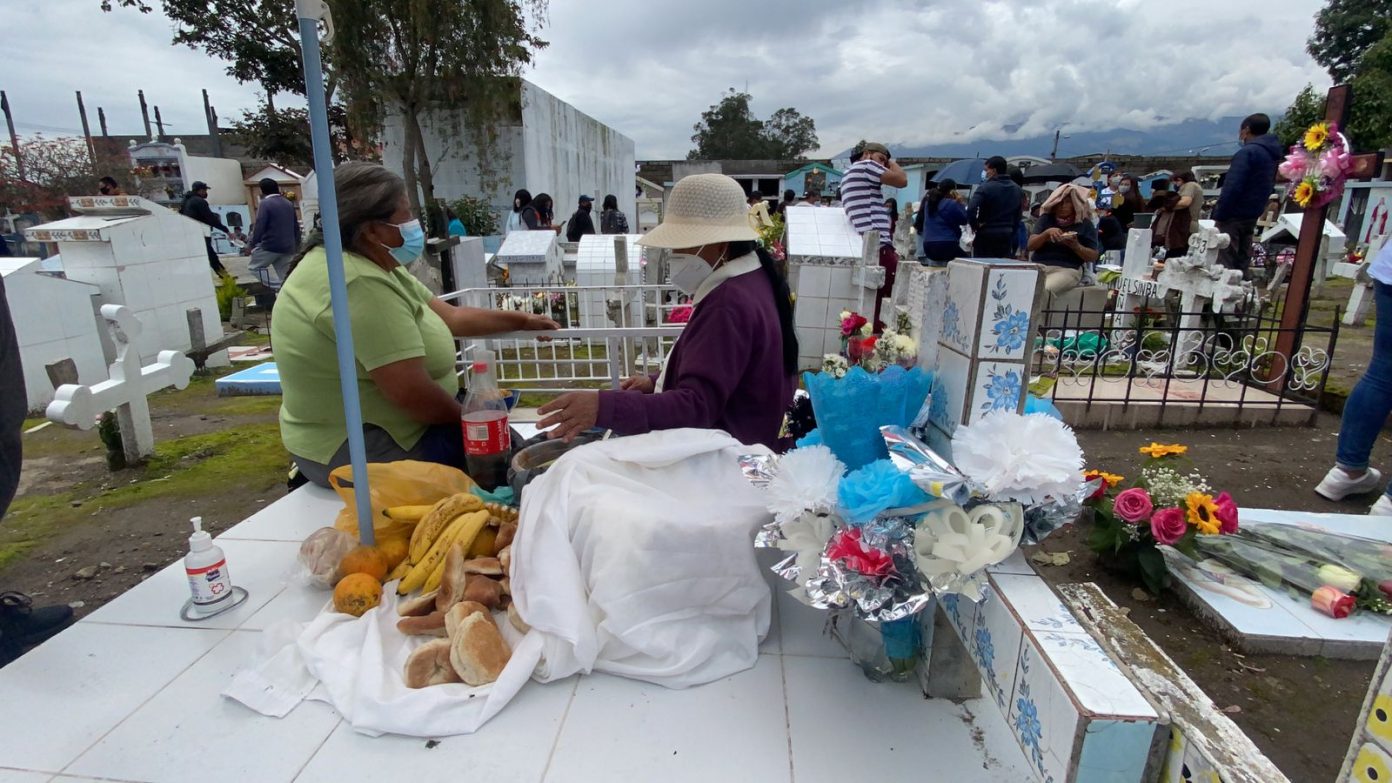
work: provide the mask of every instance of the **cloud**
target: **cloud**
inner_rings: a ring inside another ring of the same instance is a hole
[[[867,136],[905,145],[1045,135],[1062,126],[1072,130],[1139,129],[1160,122],[1282,110],[1306,82],[1327,86],[1327,77],[1303,50],[1319,0],[1168,0],[861,0],[702,0],[697,3],[553,0],[541,36],[551,42],[525,74],[538,85],[635,139],[640,158],[684,158],[695,121],[727,88],[748,89],[761,117],[790,106],[815,119],[824,154],[834,153]],[[226,77],[223,63],[170,43],[171,25],[162,15],[122,10],[103,15],[96,0],[7,0],[8,35],[3,56],[9,96],[22,132],[75,133],[80,128],[72,91],[82,89],[95,132],[97,106],[104,106],[112,133],[139,133],[141,126],[136,89],[159,106],[172,134],[203,132],[200,89],[207,88],[224,122],[259,104],[255,89]]]

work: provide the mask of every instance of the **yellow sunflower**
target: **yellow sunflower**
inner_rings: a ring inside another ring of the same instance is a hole
[[[1200,534],[1213,535],[1220,533],[1221,523],[1217,516],[1218,508],[1211,495],[1195,492],[1186,495],[1187,521],[1196,527]]]
[[[1314,125],[1309,128],[1304,135],[1303,140],[1303,144],[1307,151],[1315,152],[1321,149],[1329,139],[1329,127],[1327,123],[1322,122]]]
[[[1161,444],[1153,441],[1150,445],[1138,448],[1140,453],[1157,459],[1173,455],[1184,455],[1187,451],[1187,446],[1176,444]]]
[[[1124,480],[1124,476],[1109,473],[1097,470],[1090,470],[1085,472],[1084,477],[1084,481],[1090,481],[1101,477],[1109,486],[1117,486]]]
[[[1316,187],[1308,180],[1304,180],[1297,185],[1292,195],[1292,200],[1298,205],[1303,208],[1308,207],[1316,194]]]

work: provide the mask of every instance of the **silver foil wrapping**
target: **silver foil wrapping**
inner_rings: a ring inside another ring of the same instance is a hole
[[[768,486],[777,471],[778,455],[745,455],[738,458],[739,466],[744,477],[754,486],[758,488],[764,488]]]
[[[901,470],[907,472],[917,487],[932,496],[949,500],[959,505],[964,505],[971,500],[974,493],[969,479],[947,460],[933,450],[903,427],[891,425],[880,428],[892,463]]]
[[[1022,540],[1022,544],[1038,544],[1062,526],[1073,523],[1079,519],[1085,502],[1101,485],[1101,478],[1081,483],[1077,492],[1072,495],[1025,508],[1025,525]]]
[[[815,608],[832,609],[852,609],[863,619],[873,621],[892,621],[912,616],[930,605],[934,596],[927,586],[922,584],[913,563],[912,532],[917,517],[893,517],[878,519],[874,525],[861,528],[862,544],[883,550],[892,557],[896,572],[886,577],[866,576],[845,568],[841,563],[833,562],[823,554],[816,574],[811,576],[806,585],[807,602]]]

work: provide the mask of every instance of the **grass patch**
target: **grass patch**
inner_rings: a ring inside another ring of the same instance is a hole
[[[29,495],[15,500],[0,531],[0,569],[70,525],[99,523],[100,513],[163,500],[194,500],[234,491],[260,494],[283,480],[289,459],[281,444],[278,427],[274,422],[239,426],[225,431],[189,436],[157,443],[155,455],[141,467],[115,474],[114,479],[124,482],[109,488],[93,482],[78,484],[67,491],[51,495]],[[71,505],[80,500],[81,507]]]

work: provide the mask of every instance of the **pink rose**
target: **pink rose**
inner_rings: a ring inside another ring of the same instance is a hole
[[[1144,488],[1135,487],[1123,491],[1116,496],[1113,509],[1116,516],[1131,524],[1138,524],[1149,519],[1153,509],[1153,502]]]
[[[1342,619],[1347,617],[1354,611],[1356,604],[1355,598],[1332,586],[1324,585],[1314,591],[1311,602],[1313,608],[1335,619]]]
[[[1183,511],[1178,508],[1170,507],[1155,511],[1150,521],[1152,535],[1159,544],[1171,545],[1181,539],[1187,531],[1187,525]]]
[[[1217,517],[1220,522],[1220,534],[1234,534],[1238,529],[1238,507],[1232,497],[1225,491],[1214,497],[1214,502],[1217,507]]]

